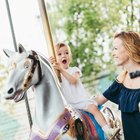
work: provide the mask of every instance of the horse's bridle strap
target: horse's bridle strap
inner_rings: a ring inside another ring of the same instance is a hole
[[[33,61],[31,68],[27,74],[27,76],[24,81],[23,84],[23,89],[25,90],[27,88],[31,81],[37,65],[37,63],[39,68],[38,72],[39,80],[37,84],[36,85],[40,82],[42,73],[41,70],[40,62],[39,62],[37,53],[34,51],[32,51],[32,55],[30,55],[26,58],[32,59]]]

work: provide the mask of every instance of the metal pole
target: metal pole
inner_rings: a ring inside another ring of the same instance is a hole
[[[56,53],[54,47],[52,35],[50,26],[49,21],[47,10],[47,6],[46,8],[44,0],[38,0],[39,7],[40,11],[40,14],[41,16],[44,29],[44,33],[47,45],[48,45],[49,54],[50,56],[54,56],[56,59]],[[56,71],[59,81],[61,82],[61,79],[59,71]]]
[[[15,50],[16,52],[17,50],[17,46],[15,34],[13,25],[12,20],[10,9],[8,0],[5,0],[8,14],[9,21],[12,35],[13,42]],[[30,127],[31,129],[32,123],[32,119],[30,111],[30,109],[27,96],[25,92],[25,102],[28,116]]]
[[[8,0],[5,0],[8,14],[9,21],[11,30],[12,38],[13,38],[13,42],[15,50],[16,52],[17,50],[16,37],[15,36],[14,29],[12,21],[10,9]]]
[[[33,123],[32,121],[32,118],[29,104],[28,99],[27,93],[25,93],[25,102],[27,113],[30,126],[31,129]]]

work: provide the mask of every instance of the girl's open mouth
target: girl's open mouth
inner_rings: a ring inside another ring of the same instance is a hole
[[[65,60],[64,58],[62,61],[63,64],[66,64],[67,62],[66,58]]]

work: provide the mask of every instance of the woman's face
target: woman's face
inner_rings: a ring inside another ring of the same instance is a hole
[[[68,68],[71,60],[71,53],[68,47],[64,46],[60,47],[57,51],[57,57],[58,61],[63,68],[66,69]]]
[[[121,39],[117,38],[115,38],[113,42],[113,49],[112,54],[113,56],[117,66],[125,66],[129,61],[129,57],[127,51],[124,47],[123,45],[123,41]]]

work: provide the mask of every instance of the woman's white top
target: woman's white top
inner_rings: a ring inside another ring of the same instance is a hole
[[[87,108],[89,104],[94,104],[92,103],[96,104],[94,100],[89,99],[87,92],[86,92],[84,87],[79,78],[79,82],[78,80],[77,84],[71,84],[61,73],[62,82],[62,86],[63,94],[65,98],[68,103],[69,104],[70,104],[74,107],[79,109],[83,109],[87,110]],[[70,67],[67,69],[66,70],[69,74],[73,74],[77,72],[81,73],[80,74],[80,78],[82,75],[82,74],[79,68],[75,67]]]

